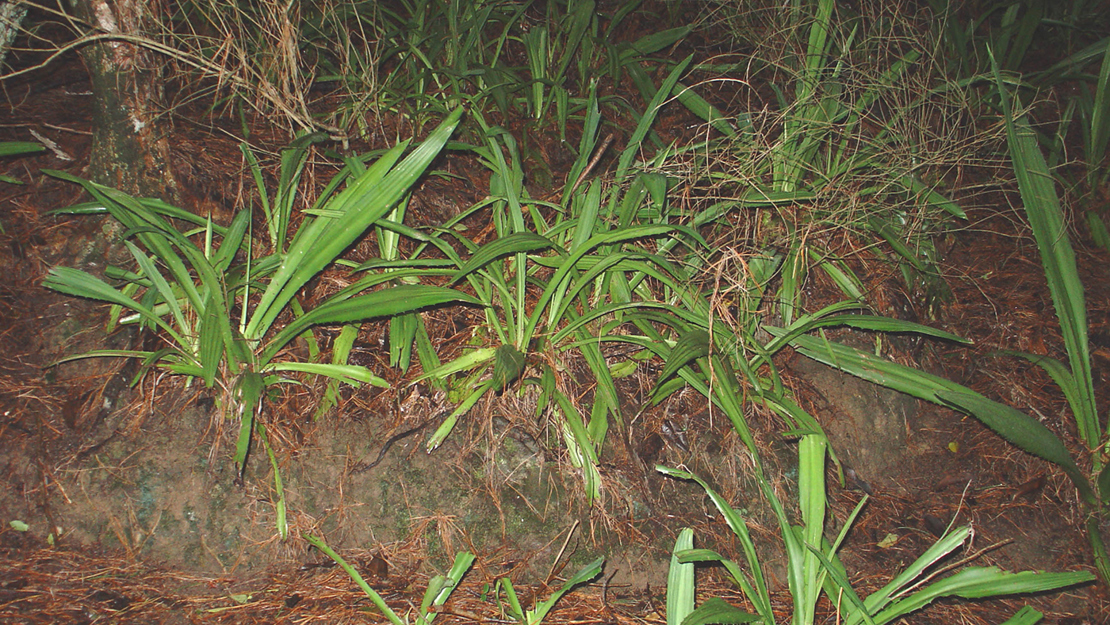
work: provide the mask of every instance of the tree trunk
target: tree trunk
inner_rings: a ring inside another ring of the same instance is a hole
[[[174,200],[177,188],[170,166],[168,141],[161,116],[164,110],[162,61],[154,52],[129,42],[108,40],[89,45],[81,51],[90,75],[94,100],[94,130],[88,175],[93,181],[113,187],[134,195]],[[79,15],[100,32],[125,36],[148,36],[155,31],[158,15],[164,13],[165,5],[161,0],[72,0]]]

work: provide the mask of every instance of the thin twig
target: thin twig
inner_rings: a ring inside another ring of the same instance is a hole
[[[611,144],[614,138],[614,134],[608,134],[589,162],[586,167],[578,177],[571,189],[569,195],[573,196],[575,192],[586,178],[597,165]]]
[[[548,574],[545,580],[545,585],[549,584],[555,572],[556,568],[566,549],[572,536],[580,523],[580,520],[575,520],[567,535],[567,536],[556,557],[552,564]]]

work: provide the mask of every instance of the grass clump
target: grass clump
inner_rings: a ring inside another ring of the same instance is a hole
[[[279,499],[282,491],[276,460],[267,438],[262,412],[270,388],[295,381],[290,375],[324,376],[352,385],[386,383],[363,366],[292,361],[278,357],[285,346],[315,326],[397,315],[444,303],[476,301],[452,289],[407,284],[365,293],[387,279],[362,280],[305,312],[296,298],[306,283],[336,261],[347,247],[402,200],[444,145],[462,116],[459,110],[423,143],[406,156],[408,141],[400,143],[367,168],[359,163],[345,171],[347,187],[339,191],[340,177],[318,201],[315,209],[288,240],[291,189],[298,179],[305,144],[292,148],[278,193],[264,208],[272,249],[266,254],[255,257],[250,210],[241,210],[226,229],[160,201],[136,199],[108,188],[58,172],[53,175],[81,184],[97,201],[68,212],[107,212],[127,228],[124,244],[136,263],[136,270],[108,267],[105,276],[123,283],[120,289],[82,270],[54,267],[43,285],[59,292],[112,304],[112,320],[159,332],[166,344],[157,350],[100,350],[68,358],[124,357],[141,359],[143,372],[154,366],[222,390],[224,416],[239,419],[241,429],[234,458],[242,476],[253,436],[258,434],[273,466]],[[279,503],[279,531],[285,537],[284,506]],[[277,323],[281,317],[292,319],[279,331]]]

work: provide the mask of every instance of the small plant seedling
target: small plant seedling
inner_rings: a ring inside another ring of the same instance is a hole
[[[523,610],[511,581],[507,578],[501,578],[498,582],[498,588],[504,591],[508,607],[509,615],[522,625],[540,625],[558,601],[575,587],[596,578],[601,572],[605,558],[600,557],[585,566],[563,584],[563,586],[544,601],[540,602],[535,608]]]

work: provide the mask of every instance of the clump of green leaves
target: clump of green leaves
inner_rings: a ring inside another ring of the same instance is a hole
[[[388,620],[394,625],[430,625],[438,615],[438,608],[442,607],[457,588],[475,560],[475,556],[469,552],[457,553],[452,567],[446,576],[437,575],[431,579],[421,602],[416,618],[410,621],[407,615],[402,617],[392,610],[381,596],[367,583],[358,570],[328,546],[324,540],[316,536],[309,535],[304,538],[313,546],[333,560],[350,576]]]
[[[281,491],[276,462],[259,419],[269,388],[293,381],[289,374],[324,376],[352,385],[385,383],[364,367],[346,364],[290,361],[278,357],[285,346],[315,326],[385,318],[451,302],[476,302],[454,289],[417,285],[400,285],[369,292],[387,280],[364,280],[328,298],[310,311],[304,311],[296,298],[308,281],[333,264],[358,237],[391,211],[439,153],[461,118],[461,109],[450,115],[428,139],[406,155],[409,141],[401,142],[368,167],[351,167],[331,184],[287,243],[287,229],[305,144],[295,145],[286,155],[288,159],[277,193],[263,204],[272,250],[255,258],[249,210],[241,210],[226,228],[159,201],[135,199],[121,192],[58,172],[52,174],[81,184],[97,201],[77,211],[106,212],[126,227],[124,244],[136,264],[134,270],[110,266],[105,273],[118,287],[86,272],[64,267],[53,268],[43,285],[59,292],[113,304],[113,320],[158,332],[165,346],[155,350],[99,350],[66,359],[105,356],[139,358],[145,371],[153,366],[224,390],[224,416],[241,420],[235,460],[242,471],[245,467],[252,434],[260,434],[275,469],[276,488]],[[279,530],[285,535],[283,506],[279,504]],[[283,328],[277,324],[281,317],[292,317]]]
[[[507,577],[498,580],[497,589],[505,593],[509,615],[521,625],[540,625],[561,598],[576,587],[592,580],[601,574],[604,558],[598,558],[583,567],[574,575],[565,581],[561,588],[539,603],[532,610],[523,608],[511,581]]]
[[[890,43],[914,35],[914,26],[887,19],[871,22],[831,0],[796,3],[788,10],[763,8],[781,18],[765,41],[751,42],[758,50],[751,62],[734,65],[708,65],[704,69],[721,73],[725,80],[743,77],[744,83],[766,83],[776,96],[759,111],[736,116],[728,130],[719,122],[712,125],[724,136],[711,144],[711,157],[705,164],[704,181],[725,198],[716,208],[719,213],[757,211],[763,240],[753,242],[757,249],[772,249],[784,256],[776,301],[783,324],[790,324],[801,305],[801,289],[812,267],[827,272],[850,297],[857,297],[856,281],[826,244],[830,232],[855,232],[864,240],[877,237],[901,268],[908,286],[934,314],[950,294],[937,266],[939,259],[932,239],[952,218],[967,219],[962,209],[939,192],[936,175],[960,159],[959,129],[925,122],[960,104],[930,83],[932,60],[921,51],[930,49],[928,40],[902,47]],[[738,39],[767,26],[760,21],[744,22],[748,13],[762,17],[759,6],[720,12]]]
[[[1056,573],[1033,572],[1007,573],[993,567],[969,567],[937,580],[935,566],[966,543],[972,534],[968,526],[951,530],[883,588],[862,599],[855,593],[837,553],[851,526],[868,499],[864,497],[849,516],[832,544],[823,536],[826,520],[826,442],[823,435],[805,432],[798,441],[800,526],[792,523],[755,456],[756,478],[778,521],[787,556],[787,581],[793,601],[792,625],[808,625],[817,622],[816,604],[823,592],[846,624],[893,622],[944,597],[958,597],[970,599],[1043,592],[1083,583],[1094,579],[1090,572]],[[728,571],[756,611],[751,613],[714,598],[693,611],[691,598],[676,602],[676,614],[685,614],[682,625],[728,622],[776,622],[764,571],[744,518],[703,480],[686,471],[657,466],[658,471],[676,478],[698,482],[741,542],[746,568],[709,549],[693,549],[688,534],[681,534],[672,560],[672,583],[676,578],[675,569],[699,562],[720,564]],[[692,570],[678,576],[683,588],[692,584]],[[1020,618],[1027,619],[1034,615],[1025,610]],[[672,608],[668,589],[668,620]]]
[[[1036,138],[1026,119],[1013,116],[1008,92],[996,68],[996,85],[1000,93],[1012,161],[1023,203],[1035,237],[1069,360],[1066,364],[1048,357],[1012,351],[1002,353],[1020,356],[1043,368],[1061,388],[1071,409],[1083,446],[1079,463],[1056,434],[1038,420],[1014,408],[999,403],[954,382],[879,358],[872,354],[812,336],[796,336],[789,340],[798,352],[861,378],[976,417],[1017,447],[1059,466],[1074,484],[1088,513],[1085,525],[1097,568],[1104,581],[1110,580],[1110,559],[1101,536],[1100,524],[1106,502],[1110,500],[1110,471],[1104,457],[1108,437],[1096,406],[1090,358],[1085,298],[1063,214],[1048,167]],[[1080,465],[1090,465],[1089,474]]]
[[[560,417],[562,434],[572,462],[582,469],[587,498],[592,501],[600,497],[599,455],[611,422],[622,422],[620,402],[611,370],[599,346],[617,325],[655,315],[656,302],[647,280],[659,280],[679,297],[689,289],[690,272],[667,257],[668,250],[688,247],[706,252],[702,238],[694,230],[663,216],[667,184],[665,176],[639,172],[633,167],[635,157],[644,149],[652,125],[690,60],[674,68],[657,91],[618,160],[616,175],[622,184],[606,190],[601,184],[578,185],[574,182],[589,172],[589,160],[608,145],[600,137],[602,116],[596,94],[591,90],[580,147],[560,205],[530,198],[516,140],[502,128],[490,126],[478,115],[485,143],[471,148],[492,172],[489,197],[435,230],[432,236],[409,232],[425,247],[432,246],[453,266],[450,284],[467,284],[485,308],[484,334],[492,340],[445,363],[425,357],[423,378],[438,379],[467,376],[457,384],[466,390],[458,406],[431,437],[428,448],[435,448],[448,436],[458,419],[488,393],[504,391],[520,380],[540,388],[538,412],[549,410]],[[586,418],[563,390],[555,363],[566,350],[580,354],[597,383],[590,415]],[[480,210],[488,209],[497,238],[483,246],[470,239],[458,223]],[[390,270],[432,272],[431,260],[415,257],[388,265]],[[670,152],[663,149],[656,158],[661,163]],[[460,245],[471,253],[466,257],[456,250]],[[525,375],[531,362],[533,375]]]

